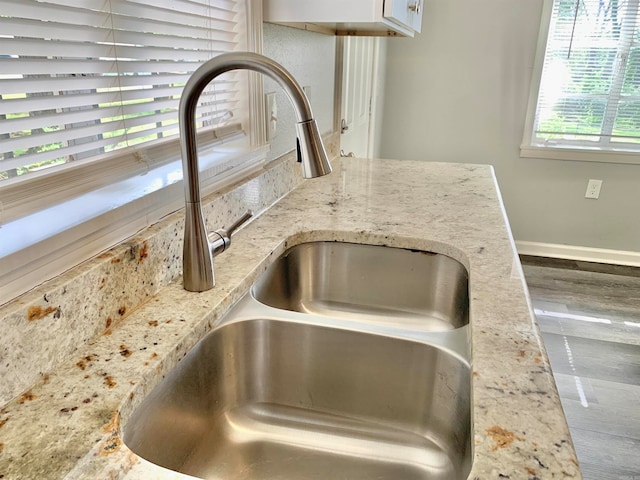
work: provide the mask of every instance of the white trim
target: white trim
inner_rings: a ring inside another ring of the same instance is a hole
[[[343,36],[336,37],[335,66],[333,116],[333,132],[341,132],[343,88],[344,57],[345,49],[345,37]]]
[[[533,68],[532,72],[529,96],[522,143],[523,146],[531,146],[534,121],[536,111],[541,80],[548,35],[553,9],[553,0],[544,0],[539,31]]]
[[[589,162],[611,163],[624,164],[640,164],[640,151],[633,152],[629,151],[618,151],[598,149],[561,148],[534,146],[523,144],[520,148],[520,157],[525,158],[553,159],[558,160]]]
[[[372,82],[370,102],[369,124],[368,131],[367,156],[370,158],[374,157],[375,139],[375,129],[379,107],[376,94],[379,87],[378,83],[380,63],[380,37],[374,37],[373,41]]]
[[[71,162],[53,169],[19,176],[0,182],[0,227],[10,222],[43,210],[43,205],[55,205],[130,178],[149,173],[153,169],[181,159],[179,137],[154,140],[137,148],[130,147],[89,159]],[[213,129],[203,129],[197,133],[198,148],[202,151],[211,151],[216,148],[226,149],[225,145],[234,144],[245,135],[239,123]],[[225,162],[224,156],[219,155],[216,160]],[[211,167],[204,164],[202,168]],[[0,257],[3,250],[0,246]]]
[[[265,123],[266,114],[265,109],[263,79],[262,75],[256,72],[248,72],[249,105],[250,119],[249,135],[252,146],[259,147],[268,143]],[[263,54],[263,25],[262,0],[249,0],[246,2],[247,26],[247,44],[248,50],[259,54]]]
[[[588,247],[546,243],[525,241],[515,241],[518,254],[536,256],[575,260],[599,263],[640,267],[640,252],[614,250]]]
[[[147,174],[127,179],[91,192],[40,212],[8,223],[0,227],[0,234],[4,240],[0,245],[0,305],[49,279],[56,277],[70,268],[114,246],[184,206],[184,193],[181,162],[177,158],[174,162],[151,169]],[[205,166],[201,173],[201,191],[203,197],[254,173],[263,167],[268,148],[251,149],[245,139],[245,147],[242,141],[218,145],[207,152],[200,152],[200,163]],[[220,158],[227,160],[222,165],[233,166],[220,172]],[[216,229],[216,225],[209,225],[210,230]]]

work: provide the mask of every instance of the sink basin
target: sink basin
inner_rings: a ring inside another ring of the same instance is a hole
[[[224,323],[201,340],[134,412],[124,427],[124,442],[133,452],[154,463],[169,469],[204,479],[300,480],[315,479],[446,480],[467,479],[471,464],[470,370],[466,361],[432,345],[364,332],[270,319],[256,318]]]
[[[312,242],[294,246],[277,259],[255,284],[251,292],[256,300],[266,305],[281,309],[347,319],[381,323],[424,331],[441,331],[455,329],[468,324],[468,275],[463,265],[450,257],[440,254],[380,246],[335,242]]]

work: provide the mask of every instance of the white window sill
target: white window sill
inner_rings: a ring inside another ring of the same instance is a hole
[[[151,169],[145,174],[117,182],[35,213],[8,222],[0,226],[0,305],[41,283],[62,273],[71,267],[119,243],[168,214],[176,211],[184,206],[181,159],[176,160]],[[252,173],[262,167],[269,146],[251,150],[248,141],[244,138],[215,145],[200,154],[201,188],[205,195]]]
[[[520,149],[520,157],[525,158],[551,159],[558,160],[608,163],[627,164],[640,164],[640,152],[634,152],[618,150],[607,150],[601,149],[546,147],[538,146],[522,145]]]

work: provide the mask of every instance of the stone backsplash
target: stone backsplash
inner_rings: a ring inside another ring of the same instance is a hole
[[[97,335],[108,335],[112,327],[155,295],[162,288],[179,278],[182,270],[182,249],[184,213],[181,209],[115,247],[94,258],[75,267],[0,307],[0,406],[19,395]],[[210,230],[228,225],[250,208],[256,216],[293,189],[301,179],[294,155],[290,152],[251,177],[207,197],[203,202],[205,219]],[[339,136],[332,133],[325,138],[326,148],[330,157],[337,156]]]

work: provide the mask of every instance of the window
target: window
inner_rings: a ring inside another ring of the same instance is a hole
[[[593,157],[576,159],[602,159],[601,152],[627,154],[627,158],[619,157],[618,161],[636,163],[640,150],[640,0],[553,0],[548,31],[545,51],[540,82],[535,85],[535,112],[529,122],[523,145],[523,156],[553,156],[541,150],[579,149],[597,154]]]
[[[2,143],[0,176],[2,180],[61,165],[93,158],[177,134],[177,103],[187,78],[204,61],[219,53],[236,49],[240,41],[236,32],[237,2],[224,0],[212,3],[207,0],[114,0],[101,2],[6,0],[3,5],[10,16],[0,16],[0,29],[2,33],[1,84]],[[200,98],[199,127],[216,126],[232,118],[239,109],[238,98],[239,80],[231,79],[214,82]]]
[[[91,246],[77,263],[118,242],[184,204],[181,187],[140,204],[153,205],[153,214],[134,203],[137,199],[181,181],[177,118],[180,95],[188,77],[201,63],[225,51],[259,50],[261,13],[251,0],[3,0],[0,15],[0,304],[29,287],[27,277],[32,276],[36,284],[71,266],[58,249],[73,243],[77,252],[82,250],[81,240]],[[207,165],[202,180],[212,182],[257,168],[265,152],[255,147],[264,143],[254,127],[257,115],[251,114],[262,89],[256,76],[238,70],[219,77],[202,94],[197,114],[202,165]],[[108,228],[118,234],[104,235],[105,224],[94,220],[109,211]],[[117,219],[112,211],[125,205],[125,212]],[[59,265],[49,272],[45,265],[54,263]]]

